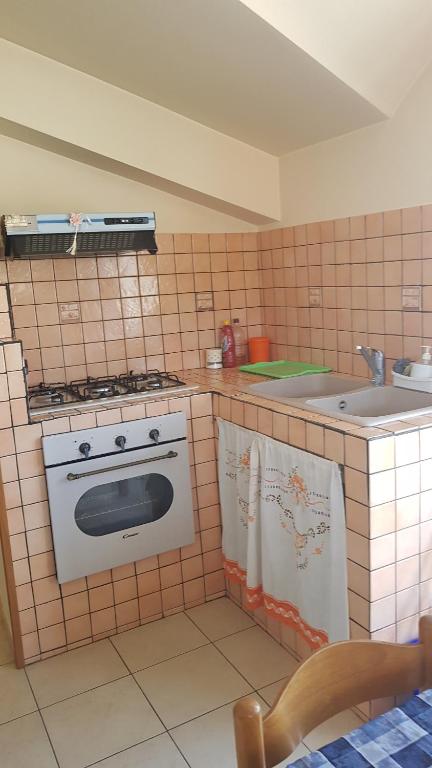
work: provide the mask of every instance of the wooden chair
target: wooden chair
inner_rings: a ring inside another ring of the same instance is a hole
[[[270,768],[289,757],[305,736],[316,727],[331,717],[353,706],[373,699],[398,695],[432,687],[432,616],[421,617],[419,630],[420,644],[413,645],[368,641],[349,641],[332,644],[318,651],[304,662],[285,686],[270,711],[263,718],[259,702],[250,697],[237,703],[234,708],[234,720],[238,768]]]

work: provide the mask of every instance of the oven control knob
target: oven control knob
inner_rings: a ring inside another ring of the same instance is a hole
[[[87,459],[90,453],[91,449],[91,447],[89,443],[85,442],[81,444],[80,443],[79,450],[81,454],[83,454],[86,459]]]
[[[123,452],[125,449],[126,441],[126,437],[122,435],[120,435],[115,438],[115,445],[118,446]]]
[[[149,433],[149,438],[155,442],[157,445],[159,442],[160,433],[158,429],[152,429]]]

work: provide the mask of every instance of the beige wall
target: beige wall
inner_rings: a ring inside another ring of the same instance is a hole
[[[145,185],[61,156],[13,139],[0,135],[0,212],[60,212],[77,210],[82,211],[137,211],[156,210],[157,228],[159,232],[241,232],[255,229],[254,225]]]
[[[0,69],[9,75],[4,81],[0,106],[0,116],[5,120],[58,140],[151,175],[154,179],[175,184],[193,194],[212,198],[216,206],[222,203],[247,212],[258,221],[279,217],[278,160],[273,156],[128,92],[4,40],[0,40]]]
[[[432,200],[432,68],[428,68],[392,119],[287,155],[280,162],[281,178],[282,221],[286,225],[298,224],[426,204]]]

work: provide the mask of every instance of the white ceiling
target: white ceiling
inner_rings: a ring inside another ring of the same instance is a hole
[[[345,82],[387,114],[392,114],[407,94],[413,84],[431,61],[432,17],[432,0],[240,0],[247,6]]]
[[[68,0],[0,0],[0,35],[11,41],[157,103],[214,129],[278,156],[385,118],[381,111],[337,76],[239,0],[76,0],[72,3]],[[45,99],[55,99],[55,94],[46,94],[41,87],[41,109]]]

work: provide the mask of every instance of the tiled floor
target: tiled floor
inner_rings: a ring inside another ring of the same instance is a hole
[[[218,600],[125,633],[18,670],[10,662],[0,666],[0,751],[2,768],[84,768],[88,766],[108,768],[236,768],[231,715],[233,702],[251,692],[260,699],[264,708],[273,701],[284,680],[296,670],[296,661],[227,598]],[[348,711],[310,734],[293,758],[298,757],[356,727],[361,721]]]

